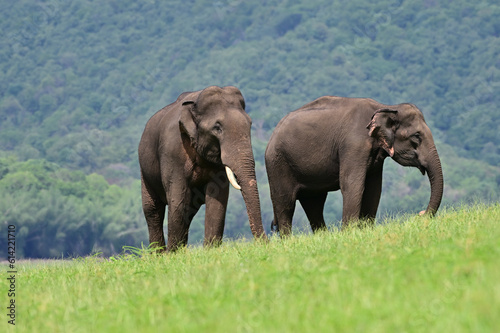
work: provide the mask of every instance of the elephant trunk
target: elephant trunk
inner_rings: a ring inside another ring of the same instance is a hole
[[[425,213],[431,215],[429,216],[434,216],[440,205],[442,199],[443,193],[443,189],[444,183],[442,169],[440,159],[435,146],[430,149],[430,153],[428,156],[427,165],[424,166],[428,174],[429,179],[431,188],[431,194],[428,206]]]
[[[263,226],[261,215],[261,209],[256,177],[255,170],[255,163],[251,147],[248,152],[237,154],[239,156],[232,156],[226,160],[223,157],[223,162],[226,166],[226,172],[228,173],[228,177],[235,188],[240,189],[246,206],[251,232],[256,239],[267,239]],[[236,177],[237,183],[236,185],[231,179],[231,174],[227,169],[227,167],[231,169]]]

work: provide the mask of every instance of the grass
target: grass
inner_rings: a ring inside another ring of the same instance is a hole
[[[442,211],[434,218],[411,216],[385,221],[384,225],[361,229],[352,228],[344,232],[326,232],[314,235],[297,235],[284,240],[274,239],[267,244],[240,242],[225,242],[222,247],[206,250],[199,248],[182,250],[174,255],[158,256],[141,251],[108,259],[89,257],[61,263],[31,264],[18,264],[16,304],[17,308],[16,329],[20,332],[315,332],[500,332],[500,204],[489,206],[478,206]],[[1,278],[1,290],[8,290],[7,280]],[[1,326],[9,326],[5,314]]]

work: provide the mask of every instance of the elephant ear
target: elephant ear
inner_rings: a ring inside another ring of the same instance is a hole
[[[182,103],[182,108],[180,117],[179,121],[179,125],[181,132],[189,136],[191,141],[191,145],[194,147],[196,143],[197,131],[197,126],[194,120],[194,116],[193,112],[196,106],[195,102],[191,101],[186,101]]]
[[[374,114],[370,122],[367,126],[369,130],[368,135],[376,139],[381,147],[389,154],[392,158],[394,154],[394,141],[395,133],[397,126],[397,118],[396,118],[398,111],[389,109],[378,109]]]

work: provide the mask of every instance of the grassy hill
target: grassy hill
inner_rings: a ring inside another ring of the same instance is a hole
[[[465,332],[494,332],[500,330],[500,272],[498,268],[500,264],[500,205],[463,206],[459,209],[443,211],[435,218],[409,217],[384,221],[384,225],[360,229],[355,227],[343,232],[334,231],[313,235],[297,235],[284,240],[273,239],[267,244],[227,242],[219,248],[211,249],[189,248],[173,255],[157,256],[133,249],[126,254],[106,259],[90,257],[70,261],[46,263],[30,262],[17,263],[18,297],[19,311],[16,324],[18,332],[109,332],[113,331],[128,332],[159,330],[182,332],[258,332],[314,332],[337,331],[403,332],[442,331]],[[7,279],[1,279],[0,289],[7,290]]]

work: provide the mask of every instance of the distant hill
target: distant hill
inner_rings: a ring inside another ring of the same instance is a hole
[[[500,112],[500,7],[496,1],[469,2],[462,0],[444,3],[431,0],[416,2],[396,0],[373,3],[368,1],[269,1],[257,4],[241,1],[144,1],[71,2],[51,0],[47,1],[19,1],[0,6],[0,157],[14,156],[19,163],[29,159],[46,160],[68,170],[102,174],[108,182],[122,186],[124,191],[135,191],[131,186],[138,178],[137,145],[144,126],[149,117],[184,91],[201,89],[209,85],[236,85],[243,92],[254,126],[254,143],[265,222],[272,217],[262,153],[273,128],[285,114],[322,95],[370,97],[386,104],[412,102],[422,109],[436,139],[445,172],[445,204],[469,201],[498,201],[500,194]],[[415,170],[404,169],[389,161],[385,172],[381,214],[405,211],[414,212],[424,208],[429,195],[428,181]],[[248,235],[241,198],[234,192],[233,207],[228,211],[227,235]],[[339,195],[332,195],[325,214],[332,223],[340,218]],[[197,220],[194,232],[200,235],[201,221]]]

